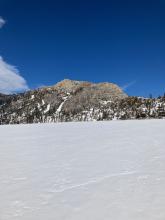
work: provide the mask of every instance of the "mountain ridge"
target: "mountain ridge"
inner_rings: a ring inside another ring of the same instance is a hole
[[[72,121],[87,121],[110,120],[123,119],[121,120],[130,119],[153,118],[165,118],[165,96],[156,99],[148,98],[149,99],[128,96],[120,87],[115,84],[107,82],[101,83],[95,83],[65,79],[52,86],[44,87],[19,94],[7,95],[0,94],[0,124],[8,124],[31,123],[59,122]]]

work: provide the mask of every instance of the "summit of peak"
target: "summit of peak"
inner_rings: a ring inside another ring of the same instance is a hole
[[[95,89],[106,92],[115,94],[115,92],[117,96],[120,95],[118,96],[122,95],[123,97],[127,96],[118,85],[115,84],[110,82],[106,82],[94,83],[86,81],[80,81],[76,80],[64,79],[53,86],[54,88],[67,91],[68,92],[75,92],[77,89],[82,88],[86,89],[87,88]]]

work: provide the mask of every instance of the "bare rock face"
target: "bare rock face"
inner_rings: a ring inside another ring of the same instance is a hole
[[[91,83],[83,81],[79,81],[66,79],[64,80],[59,82],[53,87],[56,88],[58,90],[62,90],[69,93],[73,93],[81,87],[86,87],[91,85]]]
[[[124,98],[128,96],[123,92],[121,88],[115,84],[106,82],[104,83],[94,83],[83,81],[78,81],[66,79],[58,83],[54,86],[55,89],[70,93],[81,92],[79,91],[85,90],[89,92],[90,93],[94,93],[95,96],[99,95],[99,97],[102,93],[102,96],[106,96],[108,98]]]
[[[116,85],[112,83],[94,83],[83,81],[77,81],[65,79],[54,86],[54,89],[66,93],[70,95],[70,97],[63,105],[63,110],[66,114],[75,113],[79,113],[88,109],[88,110],[92,108],[99,108],[101,102],[104,101],[113,101],[113,100],[126,98],[127,96],[121,89],[121,88]]]

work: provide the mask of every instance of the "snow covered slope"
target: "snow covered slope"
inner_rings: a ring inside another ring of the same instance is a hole
[[[0,127],[0,220],[111,220],[165,220],[165,189],[165,120],[146,120],[144,121],[122,121],[100,122],[86,122],[50,124],[17,125]]]

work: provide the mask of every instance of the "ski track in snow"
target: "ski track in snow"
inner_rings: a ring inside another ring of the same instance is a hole
[[[18,125],[0,126],[0,133],[1,137],[0,148],[0,220],[57,220],[146,220],[165,220],[165,214],[164,206],[165,202],[165,140],[164,136],[165,126],[165,120],[143,120],[139,121],[82,122],[72,123],[46,124]]]
[[[131,175],[137,173],[135,172],[124,172],[122,173],[114,174],[105,176],[98,178],[90,180],[86,182],[75,185],[72,185],[68,187],[64,187],[64,188],[50,191],[48,192],[55,193],[59,193],[74,189],[81,187],[87,186],[92,184],[96,184],[110,178],[124,175]]]

